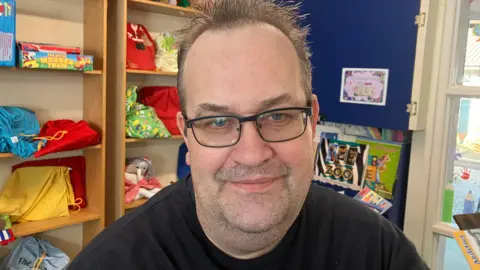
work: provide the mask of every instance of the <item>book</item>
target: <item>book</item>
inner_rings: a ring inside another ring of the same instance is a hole
[[[477,229],[462,230],[454,232],[454,238],[459,246],[470,267],[470,269],[475,270],[480,270],[480,228],[475,228]]]
[[[364,187],[363,189],[354,196],[354,199],[369,207],[373,210],[379,214],[383,214],[387,211],[392,207],[392,203],[391,203],[387,200],[373,191],[369,188],[368,187]]]
[[[453,217],[458,226],[460,230],[453,233],[453,238],[454,238],[472,270],[480,270],[480,213],[475,213],[471,214],[462,214],[454,215]]]
[[[360,190],[363,184],[365,172],[365,165],[367,161],[368,153],[368,146],[362,144],[326,138],[322,138],[316,150],[314,179],[320,181],[343,187],[349,188],[353,190]]]
[[[396,142],[388,142],[364,138],[357,138],[357,143],[367,145],[369,146],[369,150],[368,161],[366,167],[365,179],[364,184],[381,196],[387,199],[393,199],[393,191],[397,176],[398,167],[399,167],[403,144]]]

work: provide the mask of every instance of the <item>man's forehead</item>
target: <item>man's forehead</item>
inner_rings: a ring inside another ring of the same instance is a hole
[[[189,63],[200,64],[194,60],[200,58],[203,64],[205,60],[225,59],[230,57],[246,55],[256,52],[267,57],[274,55],[275,49],[288,50],[295,53],[296,57],[296,52],[291,41],[278,29],[268,24],[262,23],[253,23],[234,27],[208,30],[201,34],[194,42],[186,55],[185,70],[189,69]],[[261,46],[266,44],[270,46]],[[194,64],[191,68],[195,68]]]
[[[249,106],[251,113],[255,113],[274,108],[282,105],[297,106],[305,106],[305,101],[300,100],[296,97],[292,97],[291,93],[284,93],[276,96],[268,97],[264,99],[253,101]],[[207,113],[212,113],[210,112],[229,114],[235,115],[238,114],[239,108],[234,104],[219,103],[214,101],[205,102],[195,105],[195,117],[200,117]]]
[[[252,112],[266,108],[265,104],[283,95],[282,101],[286,102],[287,98],[299,100],[297,90],[303,95],[300,89],[299,62],[296,52],[289,39],[273,27],[254,25],[250,25],[240,28],[235,28],[230,31],[222,30],[206,33],[195,42],[187,56],[184,72],[184,83],[186,91],[187,107],[189,114],[197,115],[197,111],[204,111],[208,108],[221,112],[225,111],[234,112]]]

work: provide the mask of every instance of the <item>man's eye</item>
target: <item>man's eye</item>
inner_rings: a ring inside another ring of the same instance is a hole
[[[217,118],[213,120],[210,124],[216,127],[222,127],[226,125],[227,123],[227,119],[225,118]]]
[[[286,116],[285,114],[277,113],[273,114],[270,115],[271,120],[280,121],[278,120],[283,120]]]

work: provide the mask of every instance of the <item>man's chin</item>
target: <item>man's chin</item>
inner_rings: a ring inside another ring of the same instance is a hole
[[[230,226],[246,233],[261,233],[269,231],[277,227],[284,220],[288,210],[282,208],[286,205],[273,205],[270,203],[257,204],[259,203],[244,203],[246,202],[235,205],[229,205],[229,208],[224,208],[223,214]],[[275,202],[279,204],[279,201]]]
[[[241,232],[251,234],[258,234],[268,232],[278,227],[278,222],[269,222],[265,220],[239,220],[235,219],[233,220],[229,220],[230,226],[231,226]]]

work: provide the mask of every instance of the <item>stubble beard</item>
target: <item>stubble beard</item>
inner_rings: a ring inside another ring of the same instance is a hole
[[[296,218],[303,205],[303,200],[295,190],[295,182],[291,175],[291,169],[282,164],[260,168],[242,168],[219,170],[215,176],[216,194],[207,199],[205,196],[202,205],[197,209],[200,222],[210,237],[214,235],[222,241],[221,245],[230,250],[247,253],[265,249],[282,239]],[[279,176],[275,185],[280,185],[280,192],[276,191],[261,193],[240,193],[227,186],[228,182],[249,175],[257,175],[261,172],[272,176],[272,170]],[[211,193],[213,187],[209,187]]]

